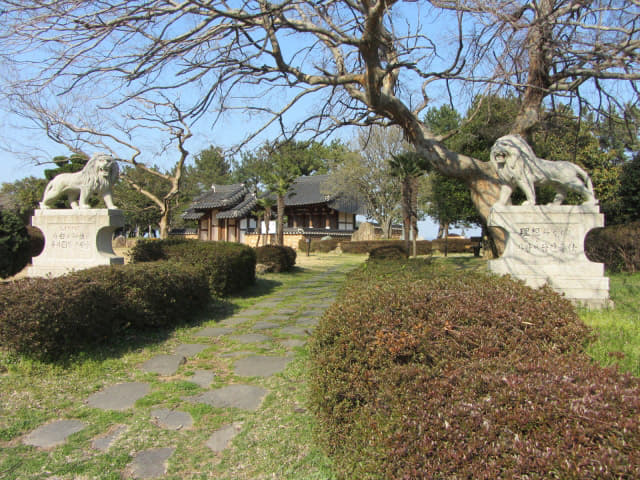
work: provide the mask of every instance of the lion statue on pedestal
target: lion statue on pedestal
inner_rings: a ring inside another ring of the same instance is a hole
[[[56,200],[65,195],[69,201],[72,209],[86,209],[91,208],[88,202],[90,196],[94,194],[102,198],[107,208],[112,209],[118,208],[114,205],[112,198],[112,188],[118,178],[119,172],[117,161],[110,155],[103,153],[95,153],[81,171],[72,173],[62,173],[53,178],[48,184],[45,190],[42,202],[40,202],[40,208],[45,209],[52,208]]]
[[[503,183],[497,205],[511,205],[511,195],[514,188],[519,187],[524,193],[527,199],[522,205],[536,205],[535,185],[550,185],[555,189],[556,194],[552,204],[559,205],[564,201],[569,190],[574,191],[584,196],[584,205],[597,205],[598,202],[594,195],[593,186],[589,175],[580,167],[570,162],[562,161],[551,161],[538,158],[525,140],[518,135],[507,135],[498,139],[492,147],[490,153],[490,161],[495,168],[499,178]]]

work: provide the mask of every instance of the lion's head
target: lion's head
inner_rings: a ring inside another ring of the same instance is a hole
[[[531,160],[535,161],[537,157],[526,141],[518,135],[507,135],[498,139],[491,148],[490,155],[490,161],[494,166],[500,179],[508,182],[522,175],[524,164]]]
[[[117,162],[112,156],[105,153],[95,153],[89,160],[82,171],[86,178],[92,186],[95,191],[102,191],[111,188],[117,181],[119,173],[119,170]]]

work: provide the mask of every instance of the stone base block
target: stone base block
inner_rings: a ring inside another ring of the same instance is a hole
[[[116,256],[112,248],[112,236],[114,231],[124,225],[124,216],[121,210],[113,209],[40,209],[35,211],[31,224],[42,231],[45,241],[45,245],[41,255],[32,259],[32,265],[27,272],[29,277],[56,277],[75,270],[80,270],[102,265],[124,264],[124,258]]]
[[[597,206],[554,206],[498,206],[493,208],[489,217],[488,225],[505,229],[507,239],[504,254],[500,258],[489,262],[489,270],[498,274],[508,274],[523,281],[529,286],[536,288],[546,284],[576,303],[593,308],[602,308],[610,305],[609,294],[609,279],[604,276],[604,264],[589,261],[584,254],[584,238],[590,229],[603,226],[604,218]]]

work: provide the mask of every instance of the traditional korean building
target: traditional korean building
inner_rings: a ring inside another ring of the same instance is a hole
[[[366,214],[365,209],[356,201],[327,194],[324,187],[329,175],[300,176],[293,184],[285,197],[285,219],[284,230],[285,244],[297,248],[300,239],[329,237],[349,239],[356,228],[356,214]],[[197,197],[184,215],[185,219],[198,221],[198,237],[202,240],[219,240],[240,242],[256,246],[258,241],[257,219],[255,215],[257,203],[256,195],[242,184],[233,185],[213,185],[212,190]],[[261,243],[274,243],[275,227],[271,221],[269,228],[263,225]],[[276,210],[273,206],[274,216]]]

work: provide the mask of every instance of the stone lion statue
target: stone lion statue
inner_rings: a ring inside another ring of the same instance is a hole
[[[572,163],[564,161],[550,161],[538,158],[525,140],[517,135],[507,135],[498,139],[492,147],[490,153],[490,161],[496,169],[498,176],[503,183],[497,205],[511,205],[511,195],[514,188],[519,187],[524,193],[527,199],[522,205],[536,205],[535,185],[550,185],[555,189],[556,194],[552,204],[561,205],[570,190],[581,194],[584,198],[583,204],[594,205],[598,203],[595,197],[591,180],[587,173],[580,167]]]
[[[114,205],[112,198],[112,187],[118,178],[119,172],[117,161],[110,155],[103,153],[95,153],[81,171],[72,173],[62,173],[53,178],[48,184],[45,190],[42,202],[40,202],[40,208],[45,209],[53,207],[55,200],[65,195],[69,201],[72,209],[89,209],[88,200],[91,195],[96,194],[102,198],[107,208],[112,209],[118,208]]]

